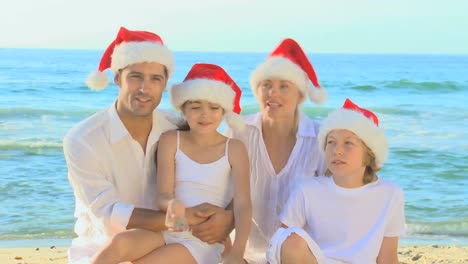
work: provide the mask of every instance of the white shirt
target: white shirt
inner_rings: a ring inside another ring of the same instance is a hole
[[[336,185],[332,177],[322,176],[307,180],[298,186],[291,196],[281,216],[281,222],[288,226],[302,227],[318,245],[326,258],[347,263],[375,263],[384,237],[395,237],[403,235],[405,231],[404,202],[404,195],[402,189],[392,182],[382,179],[358,188],[343,188]]]
[[[78,237],[73,240],[69,252],[69,263],[85,263],[112,235],[125,230],[133,210],[136,207],[156,209],[156,183],[155,154],[156,144],[162,132],[176,128],[161,111],[155,110],[153,114],[153,125],[148,140],[145,154],[140,144],[133,139],[118,116],[114,105],[97,113],[78,124],[68,132],[64,139],[64,152],[68,168],[68,178],[75,194],[75,216],[77,220],[75,226],[75,232]]]
[[[247,125],[243,131],[228,130],[227,134],[232,134],[233,137],[241,140],[247,148],[250,162],[250,180],[253,220],[246,250],[245,257],[250,263],[266,263],[266,259],[265,254],[269,245],[269,241],[274,233],[280,226],[279,216],[295,184],[300,181],[303,175],[322,175],[326,169],[324,159],[319,150],[317,138],[319,124],[301,113],[300,116],[296,143],[285,166],[279,173],[275,173],[274,169],[269,157],[262,135],[262,114],[258,113],[244,117]]]

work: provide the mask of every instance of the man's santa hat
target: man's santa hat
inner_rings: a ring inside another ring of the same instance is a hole
[[[257,85],[263,80],[271,78],[277,78],[290,81],[295,84],[304,95],[308,95],[313,102],[320,104],[324,102],[327,98],[327,92],[320,86],[315,72],[312,65],[304,52],[297,42],[289,38],[283,40],[279,45],[269,56],[264,63],[258,66],[251,75],[250,82],[253,93],[257,96]],[[313,83],[311,87],[309,81]]]
[[[155,33],[144,31],[132,31],[125,28],[121,27],[115,40],[111,43],[102,56],[99,66],[98,71],[89,73],[86,83],[91,89],[98,90],[104,89],[108,84],[108,77],[103,71],[109,68],[115,73],[129,65],[147,62],[156,62],[166,66],[168,73],[168,77],[174,72],[174,59],[172,54],[164,44],[161,38]]]
[[[322,122],[318,136],[319,142],[319,146],[322,152],[324,152],[326,144],[326,140],[328,133],[335,129],[345,129],[351,131],[361,139],[372,151],[375,154],[377,166],[381,167],[387,158],[388,152],[388,144],[383,129],[379,127],[379,121],[376,115],[367,109],[361,108],[350,100],[346,99],[343,107],[333,111]]]
[[[246,125],[240,115],[241,110],[240,103],[240,99],[242,91],[227,73],[220,67],[216,65],[203,63],[198,64],[194,64],[182,83],[173,85],[170,91],[171,102],[174,108],[180,111],[183,104],[188,101],[205,100],[218,104],[224,109],[227,123],[231,128],[241,129]]]

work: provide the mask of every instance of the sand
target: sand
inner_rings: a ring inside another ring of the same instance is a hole
[[[439,245],[419,246],[413,246],[399,247],[399,255],[400,263],[464,263],[468,264],[468,246],[461,247],[459,246],[437,246]],[[67,263],[67,248],[51,246],[52,247],[40,247],[18,248],[0,248],[0,263],[5,264],[58,264]]]

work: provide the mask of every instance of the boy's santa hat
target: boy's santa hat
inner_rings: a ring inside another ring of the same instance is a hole
[[[170,91],[171,102],[174,108],[180,111],[183,104],[188,101],[205,100],[218,104],[224,109],[227,123],[231,128],[241,129],[246,125],[240,115],[241,110],[240,103],[240,99],[242,91],[227,73],[220,67],[216,65],[203,63],[194,64],[182,83],[173,85]]]
[[[172,54],[164,44],[161,38],[155,33],[144,31],[132,31],[125,28],[121,27],[115,40],[111,43],[102,56],[99,66],[98,71],[90,73],[86,81],[87,86],[95,90],[102,90],[108,85],[108,77],[103,71],[109,68],[115,73],[129,65],[138,63],[151,62],[156,62],[166,66],[169,76],[174,72],[174,59]]]
[[[342,108],[333,111],[322,122],[318,136],[319,142],[319,146],[322,152],[324,152],[326,144],[326,140],[328,133],[335,129],[345,129],[351,131],[361,139],[372,151],[375,154],[377,166],[381,167],[387,158],[388,152],[388,143],[385,137],[384,130],[378,126],[379,122],[377,116],[369,110],[360,107],[347,98]]]
[[[257,95],[257,85],[263,80],[270,78],[277,78],[290,81],[295,84],[304,95],[308,95],[313,102],[320,104],[324,102],[327,98],[327,91],[319,85],[317,77],[312,65],[304,52],[297,42],[289,38],[283,40],[279,45],[269,56],[265,62],[257,67],[253,72],[250,79],[251,88],[254,94]],[[309,83],[310,80],[313,84],[313,88]]]

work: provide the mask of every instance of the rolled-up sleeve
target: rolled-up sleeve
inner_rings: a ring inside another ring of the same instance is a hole
[[[135,205],[121,202],[117,194],[115,187],[110,180],[111,168],[106,168],[99,156],[92,146],[83,143],[68,136],[64,138],[64,153],[68,168],[68,178],[73,189],[77,200],[79,200],[88,211],[89,216],[93,221],[97,225],[108,234],[113,234],[125,230]]]

